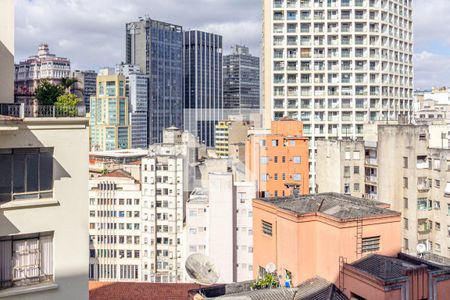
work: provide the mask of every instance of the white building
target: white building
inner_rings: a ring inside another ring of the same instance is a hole
[[[51,55],[48,44],[41,44],[39,46],[37,55],[31,56],[26,60],[21,62],[15,66],[15,92],[16,102],[30,103],[33,97],[36,88],[41,80],[47,80],[52,83],[60,83],[61,79],[70,77],[70,60],[62,57],[58,57],[54,54]]]
[[[0,21],[0,94],[0,103],[13,103],[14,99],[14,0],[4,0],[0,2],[0,10],[1,14]]]
[[[186,259],[190,254],[201,253],[210,257],[220,272],[219,283],[239,282],[253,279],[253,234],[252,201],[256,194],[256,183],[237,181],[233,172],[208,172],[207,187],[196,189],[191,195],[186,205],[186,225],[185,229],[186,253]],[[185,279],[189,282],[189,277],[185,274]]]
[[[167,128],[163,134],[163,144],[150,145],[149,156],[142,160],[142,168],[143,209],[144,221],[148,221],[148,228],[144,228],[143,239],[149,243],[144,245],[144,252],[148,251],[151,262],[144,270],[144,280],[154,282],[182,282],[184,269],[183,258],[184,251],[183,238],[183,232],[185,213],[185,201],[193,187],[195,167],[198,155],[198,144],[193,136],[187,132],[183,133],[178,128]]]
[[[286,116],[304,121],[304,133],[311,138],[311,154],[315,152],[315,141],[320,139],[350,137],[354,138],[362,136],[364,123],[378,120],[396,120],[399,115],[409,115],[412,108],[413,91],[412,32],[412,1],[374,0],[264,0],[263,58],[263,96],[265,104],[265,116],[266,128],[270,128],[270,121]],[[311,190],[315,188],[315,156],[311,155]]]
[[[129,100],[129,116],[131,131],[131,148],[135,149],[139,148],[144,149],[148,148],[148,92],[149,76],[141,73],[139,65],[116,65],[116,73],[123,74],[126,78],[126,88],[127,86],[126,95]]]
[[[142,253],[142,245],[141,238],[143,225],[143,219],[141,215],[142,203],[141,183],[133,177],[128,172],[118,169],[102,176],[91,179],[89,183],[89,222],[90,246],[89,279],[100,281],[139,281],[143,280],[142,269],[145,262],[140,258],[147,256]]]
[[[50,300],[69,299],[88,299],[88,232],[87,228],[88,220],[88,194],[86,189],[88,182],[88,119],[83,117],[49,117],[32,117],[32,108],[24,108],[19,118],[0,116],[0,298],[19,300],[46,299]],[[17,106],[11,104],[8,111],[14,112]]]

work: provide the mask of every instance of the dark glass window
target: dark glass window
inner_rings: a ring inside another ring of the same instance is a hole
[[[8,201],[16,199],[35,198],[39,198],[48,197],[53,187],[53,148],[22,148],[20,149],[0,149],[0,164],[2,171],[2,176],[0,176],[0,201]],[[46,192],[45,196],[41,192]]]

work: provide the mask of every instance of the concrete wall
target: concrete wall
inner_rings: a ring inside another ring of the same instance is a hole
[[[214,238],[210,239],[208,245],[209,253],[212,260],[214,262],[220,273],[219,283],[227,283],[234,282],[236,277],[235,270],[236,259],[233,247],[236,233],[234,229],[235,227],[235,204],[233,192],[233,179],[231,173],[209,173],[209,221],[208,228],[209,232],[214,234]]]
[[[2,0],[0,3],[0,71],[0,103],[13,103],[14,101],[14,51],[14,0]]]
[[[292,272],[294,286],[314,276],[320,276],[332,282],[338,283],[339,262],[339,256],[345,257],[349,263],[359,258],[356,254],[356,222],[338,222],[324,216],[310,216],[298,217],[285,211],[276,209],[272,206],[256,200],[253,204],[254,228],[254,277],[258,276],[259,267],[264,267],[271,262],[277,266],[277,272],[284,278],[286,269]],[[400,216],[387,216],[379,218],[365,219],[363,223],[363,237],[380,236],[380,249],[377,253],[388,255],[394,255],[400,251]],[[262,232],[262,220],[272,223],[272,237],[268,236]]]
[[[27,205],[23,207],[16,207],[4,208],[4,205],[0,206],[0,236],[54,231],[53,245],[54,249],[54,279],[59,288],[38,292],[8,297],[6,299],[26,300],[31,299],[53,300],[66,299],[88,299],[88,219],[88,138],[87,119],[62,119],[27,119],[18,125],[18,130],[0,131],[0,148],[54,147],[53,175],[54,179],[54,186],[53,199],[41,199],[42,205]]]

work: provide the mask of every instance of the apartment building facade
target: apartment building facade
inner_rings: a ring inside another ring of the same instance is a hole
[[[270,121],[285,117],[295,118],[304,122],[304,134],[312,139],[310,145],[313,154],[316,151],[315,142],[320,139],[349,137],[353,138],[362,137],[364,124],[369,121],[384,120],[395,120],[401,115],[411,115],[413,94],[412,27],[412,1],[372,0],[265,0],[263,8],[263,97],[265,105],[265,116],[266,127],[270,127]],[[315,188],[315,156],[311,154],[311,189]]]
[[[70,77],[70,60],[63,57],[58,57],[54,54],[51,55],[48,44],[39,44],[37,55],[31,56],[27,59],[15,65],[15,87],[14,91],[15,95],[15,102],[20,103],[31,104],[35,90],[41,80],[47,80],[51,83],[57,84],[61,82],[61,79]]]
[[[303,134],[303,124],[298,121],[283,119],[284,120],[272,121],[272,130],[260,130],[250,131],[245,150],[246,155],[245,162],[246,172],[248,181],[256,181],[258,193],[261,197],[286,196],[290,195],[296,191],[302,194],[309,194],[309,170],[308,147],[308,140]]]
[[[224,109],[235,109],[258,110],[260,107],[260,58],[250,54],[248,47],[239,45],[236,45],[231,48],[231,53],[224,56],[224,76]]]
[[[222,171],[208,173],[207,187],[195,189],[186,204],[186,221],[185,232],[186,258],[195,253],[200,253],[209,256],[220,271],[220,277],[218,282],[226,283],[244,281],[253,279],[253,264],[252,200],[256,195],[256,182],[239,181],[231,172]],[[192,281],[186,274],[186,281]]]
[[[31,108],[12,104],[8,108],[10,116],[0,115],[0,190],[0,297],[6,299],[88,299],[88,277],[87,270],[88,260],[87,201],[88,167],[87,163],[88,151],[88,119],[83,116],[77,117],[62,116],[54,119],[51,113],[34,116]]]
[[[228,120],[230,121],[220,121],[215,127],[215,147],[216,153],[219,157],[224,158],[228,158],[230,154],[230,145],[242,143],[246,140],[249,129],[253,127],[253,123],[250,121]]]
[[[141,183],[129,173],[121,169],[116,169],[104,175],[90,179],[89,184],[89,234],[90,238],[89,253],[89,279],[97,281],[140,281],[144,280],[142,272],[148,252],[143,249],[144,244],[141,238],[144,223],[141,215],[142,201]]]
[[[108,68],[100,70],[97,80],[97,93],[95,97],[91,97],[90,110],[90,129],[91,149],[94,151],[100,151],[122,149],[128,149],[131,145],[130,139],[129,118],[128,110],[129,104],[125,93],[126,85],[126,78],[122,75],[114,74],[113,70]]]
[[[142,18],[135,22],[128,23],[126,26],[126,64],[138,65],[142,73],[149,76],[148,95],[149,99],[148,114],[148,144],[161,143],[163,139],[163,129],[173,126],[179,128],[183,128],[183,97],[184,93],[183,88],[183,31],[181,26],[158,21],[147,18]]]
[[[205,143],[209,147],[214,146],[215,141],[214,136],[216,123],[223,119],[223,39],[222,35],[194,30],[183,32],[184,78],[184,129],[197,136],[201,142]]]
[[[413,254],[417,254],[416,248],[418,244],[424,244],[427,252],[450,258],[449,231],[449,207],[450,185],[447,186],[448,178],[448,147],[447,124],[431,124],[429,125],[372,125],[373,130],[365,136],[365,140],[357,141],[324,142],[318,145],[318,192],[340,192],[375,200],[390,204],[393,209],[402,213],[402,251]],[[363,174],[357,175],[351,172],[352,180],[358,180],[360,189],[356,190],[351,184],[348,189],[346,178],[329,176],[330,169],[342,174],[347,167],[352,172],[352,165],[364,166]],[[364,149],[363,155],[360,150],[359,160],[352,155],[355,148]],[[333,148],[337,142],[344,146],[339,149]]]

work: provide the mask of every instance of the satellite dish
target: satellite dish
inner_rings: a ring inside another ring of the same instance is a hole
[[[265,267],[266,272],[269,273],[274,273],[276,270],[276,266],[275,264],[270,262],[271,263],[268,263]]]
[[[416,249],[417,253],[422,254],[425,252],[426,252],[427,248],[425,244],[420,243],[420,244],[417,245]]]
[[[218,280],[220,276],[219,272],[210,258],[200,253],[196,253],[191,255],[186,259],[185,268],[190,278],[197,283],[205,285],[210,285],[215,284]]]

